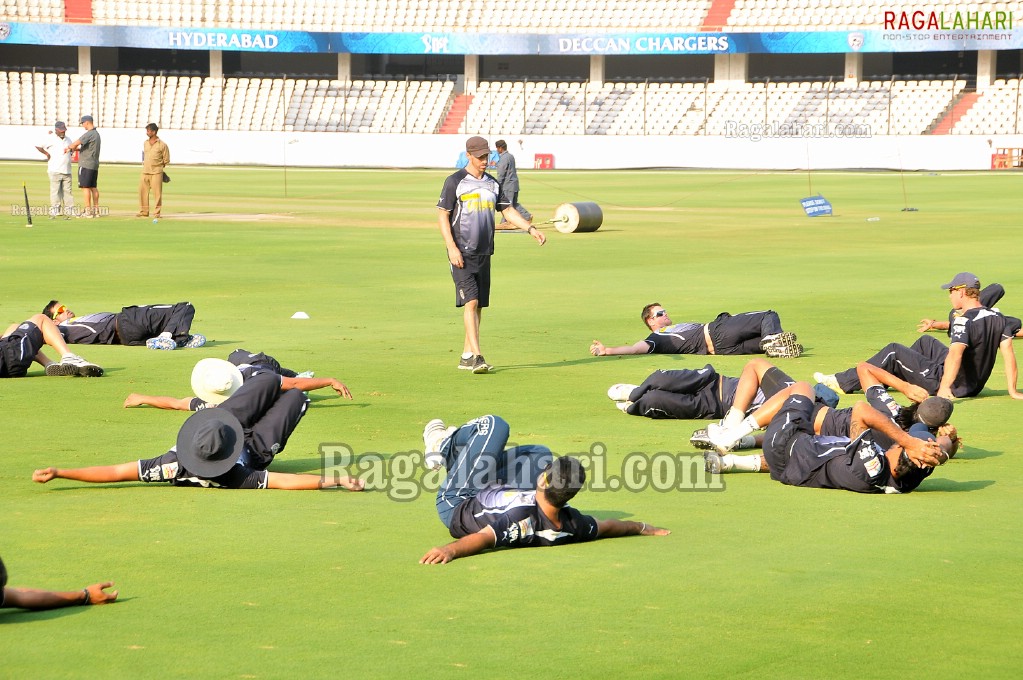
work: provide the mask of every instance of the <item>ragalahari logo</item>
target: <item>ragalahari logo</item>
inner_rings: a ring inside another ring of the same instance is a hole
[[[847,41],[849,46],[853,51],[857,51],[861,50],[864,44],[865,38],[864,34],[861,32],[852,32],[847,35]]]
[[[1007,11],[963,11],[921,10],[885,11],[883,15],[884,30],[940,31],[945,30],[1011,30],[1013,26],[1013,14]]]

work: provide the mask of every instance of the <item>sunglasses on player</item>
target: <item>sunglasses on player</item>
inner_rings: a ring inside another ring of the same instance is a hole
[[[652,315],[653,318],[659,318],[667,315],[667,311],[663,309],[656,311]]]
[[[60,306],[53,310],[52,317],[55,321],[58,316],[64,313],[69,311],[65,304]]]

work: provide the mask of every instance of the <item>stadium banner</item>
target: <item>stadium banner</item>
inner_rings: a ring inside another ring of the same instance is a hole
[[[868,52],[924,52],[1023,49],[1023,30],[1012,28],[973,29],[772,32],[768,33],[734,33],[720,32],[674,33],[511,34],[501,33],[340,33],[199,28],[183,28],[25,23],[0,23],[0,43],[12,44],[289,53],[414,54],[485,55],[643,55],[744,53],[796,54]]]

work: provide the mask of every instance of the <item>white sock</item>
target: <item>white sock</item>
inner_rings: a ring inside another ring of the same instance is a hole
[[[722,464],[725,469],[753,472],[760,472],[760,454],[750,455],[725,454],[722,458]]]
[[[474,355],[470,352],[464,352],[461,356],[462,359],[469,359],[473,357]]]
[[[172,339],[172,333],[170,332],[165,331],[165,332],[160,333],[159,337],[163,338]]]
[[[728,428],[729,434],[733,436],[736,441],[738,441],[745,436],[750,434],[760,428],[752,414],[751,416],[745,418],[737,424]]]
[[[736,426],[743,420],[745,416],[744,412],[732,406],[721,421],[721,426],[728,428]]]

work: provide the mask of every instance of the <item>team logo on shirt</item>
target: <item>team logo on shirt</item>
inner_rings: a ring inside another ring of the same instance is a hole
[[[866,461],[864,465],[865,469],[870,477],[877,477],[882,469],[882,463],[879,457],[876,456]]]
[[[518,542],[534,534],[532,518],[526,518],[509,526],[504,532],[503,536],[503,540],[508,543],[513,543]]]

